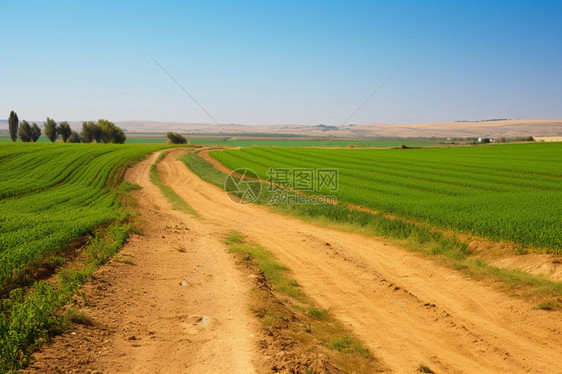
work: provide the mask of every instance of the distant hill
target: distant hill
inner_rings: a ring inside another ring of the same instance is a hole
[[[456,137],[492,137],[496,138],[502,136],[509,137],[532,136],[558,136],[562,135],[562,120],[499,120],[495,121],[465,122],[429,123],[402,125],[366,125],[358,126],[364,131],[371,134],[377,133],[382,136],[415,137],[430,137],[434,136],[441,137],[445,136]]]
[[[319,137],[336,136],[340,138],[410,137],[487,137],[552,136],[562,136],[562,120],[502,120],[459,122],[404,124],[399,125],[381,124],[347,125],[341,127],[322,125],[310,126],[294,124],[280,125],[259,125],[255,126],[236,124],[225,124],[221,126],[215,124],[195,123],[184,123],[133,120],[115,122],[129,134],[140,133],[164,133],[170,131],[193,134],[222,134],[233,135],[256,134],[273,134],[289,136],[310,136]],[[81,121],[71,121],[71,127],[76,130],[81,130]],[[8,120],[0,120],[0,130],[8,130]],[[43,121],[37,121],[41,126]]]
[[[162,132],[173,131],[196,134],[207,133],[226,133],[230,135],[239,135],[251,133],[276,134],[304,136],[329,136],[333,134],[338,137],[359,138],[392,137],[488,137],[549,136],[562,136],[562,120],[497,120],[498,121],[462,122],[430,123],[396,125],[384,124],[346,125],[341,127],[320,125],[313,126],[297,125],[263,125],[253,126],[234,124],[227,124],[220,126],[213,124],[195,124],[145,121],[125,121],[116,123],[129,133],[156,132]]]

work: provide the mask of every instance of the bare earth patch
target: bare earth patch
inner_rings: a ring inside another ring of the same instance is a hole
[[[517,269],[537,275],[542,275],[549,279],[556,281],[562,281],[562,255],[536,254],[530,253],[523,255],[518,255],[499,259],[491,262],[492,265],[502,268]]]

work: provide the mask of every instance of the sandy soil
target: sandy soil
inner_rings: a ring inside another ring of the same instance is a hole
[[[276,254],[281,262],[290,267],[305,290],[320,305],[331,310],[338,318],[350,325],[360,338],[396,372],[413,372],[422,361],[439,372],[533,372],[548,373],[562,371],[562,324],[559,313],[537,310],[525,302],[511,298],[500,292],[467,278],[455,271],[437,266],[434,262],[396,247],[384,244],[381,240],[324,228],[289,217],[277,215],[260,206],[234,204],[222,190],[202,181],[173,157],[167,157],[163,163],[163,179],[205,218],[234,229],[251,217],[241,231]],[[360,266],[348,258],[348,253],[358,260]]]
[[[220,250],[183,288],[177,286],[220,245],[220,238],[236,229],[276,254],[280,262],[288,266],[303,289],[318,305],[328,309],[347,326],[396,373],[414,373],[420,363],[425,363],[438,373],[545,373],[562,372],[562,321],[559,312],[542,311],[424,258],[370,237],[329,229],[270,212],[266,207],[236,204],[229,199],[223,190],[202,181],[175,158],[183,150],[175,150],[160,163],[162,180],[169,185],[201,214],[199,220],[173,210],[148,179],[149,167],[155,156],[137,165],[128,175],[129,180],[143,186],[138,197],[139,208],[146,223],[144,236],[134,236],[117,257],[133,260],[134,266],[113,261],[98,271],[96,279],[84,287],[88,302],[84,309],[95,325],[78,327],[73,334],[65,334],[39,352],[29,372],[198,372],[267,372],[259,345],[261,330],[247,308],[250,283],[237,269],[232,256]],[[178,290],[156,314],[150,316],[174,290]]]
[[[562,136],[552,136],[548,137],[535,137],[535,140],[541,142],[562,142]]]
[[[562,255],[544,254],[525,254],[527,255],[511,256],[495,260],[491,262],[492,265],[503,268],[517,269],[538,275],[542,275],[554,281],[562,282]]]

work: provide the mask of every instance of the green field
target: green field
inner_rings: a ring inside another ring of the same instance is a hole
[[[162,146],[130,146],[103,144],[17,144],[3,144],[0,148],[0,174],[3,178],[0,182],[0,284],[4,284],[9,278],[20,273],[28,264],[62,248],[74,240],[89,233],[97,227],[113,220],[120,215],[120,204],[114,184],[117,180],[119,170],[127,164],[144,157]]]
[[[46,143],[51,141],[44,135],[40,137],[37,142],[40,143]],[[0,136],[0,142],[12,142],[11,138],[8,136]],[[18,143],[21,142],[18,138]],[[60,143],[60,138],[58,140]]]
[[[285,140],[273,140],[251,139],[230,140],[213,138],[191,138],[186,134],[189,144],[212,146],[237,147],[267,146],[282,147],[325,147],[329,148],[336,147],[347,147],[352,146],[360,148],[378,148],[397,147],[403,145],[414,147],[421,147],[434,145],[437,143],[421,141],[381,140],[295,140],[291,139]],[[133,137],[129,134],[124,144],[165,144],[168,140],[164,137]],[[0,142],[11,142],[11,138],[4,136],[0,136]],[[49,142],[48,138],[43,136],[37,141],[42,143]]]
[[[340,203],[350,203],[404,218],[432,224],[439,227],[498,240],[506,240],[532,247],[541,247],[558,250],[562,247],[562,143],[545,143],[541,144],[520,144],[479,147],[375,150],[345,149],[249,148],[238,150],[215,151],[210,154],[231,169],[249,168],[267,180],[269,168],[336,168],[339,172],[339,188],[335,193]]]
[[[128,136],[124,144],[165,144],[167,143],[167,139],[163,137],[153,138],[146,138],[142,137],[136,138]]]
[[[213,146],[236,147],[270,146],[279,147],[325,147],[329,148],[336,147],[347,147],[351,145],[360,148],[378,148],[397,147],[403,144],[412,147],[430,146],[436,144],[431,142],[406,141],[394,140],[300,140],[273,140],[247,139],[233,140],[206,138],[192,138],[186,136],[190,144],[197,145]],[[128,137],[125,144],[151,144],[166,143],[166,138],[136,138]]]
[[[355,147],[364,148],[376,148],[397,147],[403,144],[411,147],[420,146],[429,146],[436,143],[428,142],[405,141],[395,140],[259,140],[251,139],[229,140],[205,139],[190,139],[188,136],[188,140],[191,144],[202,145],[214,145],[236,147],[270,146],[277,147],[325,147],[329,148],[334,147],[347,147],[351,145]]]

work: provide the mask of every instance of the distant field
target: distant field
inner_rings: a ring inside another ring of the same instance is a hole
[[[11,142],[11,138],[8,136],[0,136],[0,142]],[[50,142],[48,138],[44,136],[41,136],[38,140],[37,142],[44,143]],[[22,142],[19,140],[18,138],[18,142]],[[59,140],[60,142],[60,137]]]
[[[165,144],[167,141],[167,139],[162,137],[160,138],[137,138],[127,137],[125,144]]]
[[[429,223],[447,229],[452,229],[498,240],[508,240],[528,246],[552,248],[558,250],[562,247],[562,143],[535,143],[477,147],[378,150],[271,148],[251,148],[210,152],[211,156],[231,169],[248,168],[258,173],[262,179],[268,179],[268,168],[335,168],[339,170],[339,189],[334,193],[340,203],[350,203],[397,216]]]
[[[251,139],[231,140],[196,138],[190,138],[187,135],[188,143],[197,145],[242,147],[263,146],[288,147],[347,147],[351,145],[361,148],[366,148],[370,147],[377,148],[396,147],[403,144],[411,147],[420,146],[428,146],[436,144],[431,142],[402,141],[396,140],[332,140],[328,141],[314,140],[258,140]],[[168,139],[161,137],[154,137],[150,138],[138,137],[127,137],[125,144],[165,144]],[[8,137],[0,137],[0,142],[8,142],[12,140]],[[37,142],[49,142],[49,140],[43,135]]]
[[[328,141],[316,140],[252,140],[254,139],[228,140],[200,139],[188,139],[191,144],[210,145],[216,145],[238,147],[266,146],[283,147],[347,147],[351,145],[361,148],[364,147],[377,147],[379,148],[394,147],[404,144],[408,146],[427,146],[435,144],[430,142],[401,141],[393,140],[332,140]]]
[[[314,140],[271,140],[249,139],[231,140],[196,138],[191,138],[187,137],[189,144],[213,146],[211,145],[237,147],[267,146],[282,147],[347,147],[351,145],[360,148],[374,147],[378,148],[395,147],[403,144],[409,146],[428,146],[436,144],[431,142],[402,141],[392,140],[332,140],[328,141]],[[157,144],[166,142],[166,138],[127,138],[126,144]]]
[[[82,144],[74,145],[5,143],[0,148],[0,284],[34,260],[39,260],[99,226],[116,218],[120,213],[120,203],[116,192],[112,187],[119,169],[133,160],[137,160],[163,146],[129,146],[102,144]]]

